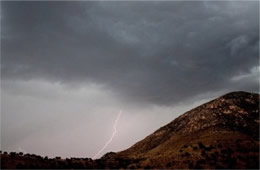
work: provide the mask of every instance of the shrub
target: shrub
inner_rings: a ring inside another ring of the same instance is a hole
[[[202,164],[206,164],[206,160],[202,159],[201,159],[196,163]]]
[[[181,147],[183,148],[187,148],[188,146],[186,144]]]
[[[188,165],[189,169],[193,169],[193,163],[191,161]]]
[[[148,165],[147,165],[143,168],[147,169],[151,169],[152,168]]]
[[[197,150],[198,148],[199,147],[195,146],[194,145],[193,150]]]
[[[216,165],[216,169],[223,169],[225,168],[221,165]]]
[[[198,163],[196,163],[194,167],[194,169],[202,169],[202,166]]]
[[[228,147],[227,150],[228,153],[232,153],[233,152],[232,148]]]
[[[219,146],[217,147],[222,148],[222,145],[220,144],[217,145]]]
[[[137,168],[133,165],[130,165],[129,168],[131,169],[135,169]]]
[[[213,152],[211,155],[211,159],[216,160],[217,158],[215,154]]]
[[[16,153],[14,152],[10,152],[11,159],[12,157],[13,159],[16,155]]]
[[[208,147],[211,149],[215,149],[215,146],[211,145]]]
[[[27,168],[23,165],[25,164],[19,163],[16,165],[17,170],[18,169],[22,169]]]
[[[229,161],[229,168],[235,168],[237,164],[237,162],[235,158],[230,158]]]
[[[205,157],[206,156],[206,152],[204,151],[202,151],[201,154],[201,156]]]
[[[203,148],[206,150],[204,151],[208,151],[212,150],[208,147]]]
[[[200,149],[205,149],[205,145],[203,143],[199,142],[198,144]]]
[[[212,151],[210,150],[214,149],[216,148],[212,145],[208,146],[210,147],[205,147],[206,152],[207,151]]]
[[[190,153],[186,152],[185,153],[184,155],[186,156],[190,156]]]
[[[223,149],[221,151],[222,154],[227,154],[227,150]]]

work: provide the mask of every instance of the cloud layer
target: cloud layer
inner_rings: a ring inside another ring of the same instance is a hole
[[[172,104],[206,92],[212,92],[224,89],[229,90],[241,89],[238,83],[231,81],[232,77],[243,74],[248,74],[252,68],[258,66],[259,46],[259,17],[258,2],[228,2],[75,2],[2,2],[2,79],[43,79],[50,81],[59,82],[66,85],[79,86],[94,82],[102,85],[111,90],[120,98],[133,102],[146,102],[158,104]],[[242,88],[251,91],[258,91],[258,82]]]

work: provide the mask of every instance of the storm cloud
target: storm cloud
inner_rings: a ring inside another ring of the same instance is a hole
[[[101,84],[110,89],[119,97],[135,102],[151,102],[157,104],[173,104],[199,94],[207,92],[212,92],[223,89],[235,90],[240,88],[239,83],[230,80],[234,77],[243,74],[248,74],[252,68],[259,66],[258,60],[259,52],[259,17],[258,2],[229,2],[75,2],[2,2],[2,79],[29,79],[42,78],[51,81],[82,86],[90,82]],[[258,82],[254,80],[253,84],[249,84],[244,90],[257,91]]]
[[[54,156],[58,154],[65,156],[93,156],[111,134],[109,130],[119,110],[123,110],[122,119],[119,123],[119,135],[111,145],[110,149],[121,150],[129,146],[179,115],[184,111],[226,92],[241,90],[259,93],[259,1],[242,2],[238,1],[183,1],[152,1],[128,2],[80,1],[11,2],[1,2],[1,120],[2,149],[11,150],[18,148],[29,152]],[[70,148],[72,142],[76,147]]]

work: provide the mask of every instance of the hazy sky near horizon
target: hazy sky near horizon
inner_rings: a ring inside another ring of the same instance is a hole
[[[123,110],[117,128],[117,133],[109,146],[100,156],[106,152],[123,150],[140,140],[184,112],[211,99],[228,92],[242,90],[252,92],[259,92],[259,1],[226,1],[216,2],[205,1],[189,2],[170,1],[116,2],[93,1],[61,2],[1,2],[1,149],[9,151],[20,151],[50,156],[75,157],[93,157],[103,146],[110,137],[113,131],[113,124],[120,110]]]

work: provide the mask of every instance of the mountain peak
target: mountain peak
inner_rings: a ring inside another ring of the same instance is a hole
[[[227,99],[230,98],[245,97],[247,97],[253,95],[259,95],[255,93],[253,93],[242,91],[232,91],[234,92],[230,92],[220,97],[227,98]]]

